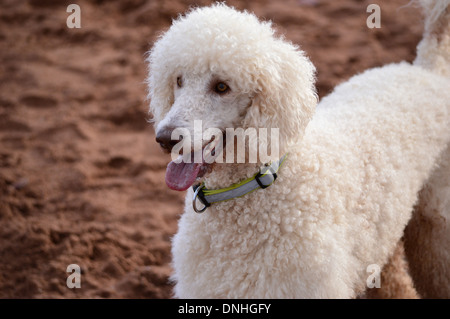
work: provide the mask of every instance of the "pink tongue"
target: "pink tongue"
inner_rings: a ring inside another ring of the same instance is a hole
[[[202,165],[201,163],[187,163],[181,162],[177,164],[172,161],[168,164],[165,178],[167,186],[171,189],[179,191],[183,191],[189,188],[195,181],[198,175],[200,169]]]

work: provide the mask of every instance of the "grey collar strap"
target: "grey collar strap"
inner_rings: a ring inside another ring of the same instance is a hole
[[[277,161],[267,164],[261,168],[259,172],[252,177],[226,188],[215,190],[206,189],[203,184],[193,186],[194,193],[193,204],[193,209],[198,213],[202,213],[213,203],[225,201],[240,197],[260,188],[264,189],[268,187],[276,180],[278,171],[288,154],[286,154]],[[204,206],[200,209],[197,208],[197,198]]]

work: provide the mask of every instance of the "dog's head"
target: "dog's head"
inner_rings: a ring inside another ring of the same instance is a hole
[[[275,35],[270,22],[261,22],[253,15],[246,12],[239,12],[222,4],[195,9],[174,21],[172,27],[160,37],[153,47],[148,58],[150,69],[148,80],[149,85],[150,109],[152,113],[158,142],[169,151],[179,141],[171,135],[175,128],[185,128],[194,135],[194,121],[200,121],[203,130],[210,128],[216,128],[224,132],[228,128],[256,128],[279,129],[279,151],[284,152],[290,143],[297,141],[302,135],[313,114],[317,100],[314,85],[314,66],[298,47]],[[189,175],[199,173],[199,167],[191,165]],[[192,182],[192,176],[180,187],[174,186],[175,189],[183,189]],[[209,142],[204,141],[202,147]]]

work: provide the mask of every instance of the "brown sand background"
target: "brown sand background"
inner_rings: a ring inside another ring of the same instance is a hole
[[[147,69],[143,57],[159,33],[169,27],[172,19],[192,5],[206,5],[211,1],[151,0],[102,1],[0,0],[0,298],[170,298],[172,288],[168,281],[170,273],[170,240],[177,228],[177,219],[182,211],[184,194],[169,190],[164,183],[165,168],[169,159],[154,141],[154,130],[148,123],[145,80]],[[414,7],[399,8],[407,4],[407,0],[377,1],[335,0],[239,1],[228,1],[237,8],[254,11],[259,17],[273,20],[279,30],[306,51],[318,69],[318,89],[320,97],[326,95],[336,84],[365,69],[403,60],[412,61],[423,27],[419,11]],[[66,269],[69,264],[79,264],[82,270],[80,290],[66,288]],[[366,28],[367,5],[375,2],[381,6],[381,29]],[[72,2],[81,6],[81,29],[68,29],[66,8]]]

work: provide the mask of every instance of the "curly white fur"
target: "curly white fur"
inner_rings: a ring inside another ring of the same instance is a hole
[[[282,149],[290,154],[271,188],[258,190],[241,198],[214,204],[202,215],[197,214],[191,209],[192,189],[187,192],[185,211],[180,220],[178,232],[173,239],[173,263],[176,298],[351,298],[364,290],[367,276],[366,268],[372,264],[384,265],[403,233],[419,191],[434,167],[437,158],[450,140],[450,104],[449,79],[423,67],[402,63],[369,70],[340,85],[316,107],[316,95],[313,87],[314,67],[298,47],[275,35],[270,22],[259,22],[254,15],[221,5],[196,9],[175,21],[173,25],[155,44],[150,55],[149,94],[157,131],[169,126],[191,126],[195,119],[202,119],[209,126],[273,127],[280,128]],[[224,164],[215,166],[203,179],[207,188],[226,187],[256,173],[259,164]],[[226,79],[232,88],[232,95],[220,99],[207,91],[207,84],[214,78]],[[186,83],[184,87],[177,89],[176,82],[181,75]]]

